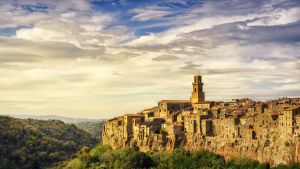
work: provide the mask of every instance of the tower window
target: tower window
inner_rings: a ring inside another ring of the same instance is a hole
[[[196,88],[194,88],[194,92],[196,92]]]

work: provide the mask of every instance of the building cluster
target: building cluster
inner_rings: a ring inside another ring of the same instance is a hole
[[[254,101],[246,98],[240,99],[234,99],[230,102],[212,101],[205,101],[205,94],[203,90],[202,76],[196,75],[192,84],[192,92],[190,100],[163,100],[159,102],[157,107],[144,110],[136,114],[127,114],[123,116],[112,119],[106,122],[103,128],[103,144],[116,145],[120,146],[135,145],[139,147],[144,146],[166,146],[167,144],[175,147],[178,139],[186,140],[190,136],[198,135],[203,138],[213,137],[223,139],[239,139],[254,140],[267,139],[271,130],[281,130],[294,137],[300,136],[300,98],[281,98],[277,100],[270,100],[265,102],[259,101]]]

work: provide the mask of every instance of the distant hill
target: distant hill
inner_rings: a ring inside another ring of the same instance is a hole
[[[105,119],[96,119],[80,118],[73,118],[61,116],[51,115],[17,115],[5,114],[1,114],[4,116],[8,116],[23,119],[29,119],[27,118],[42,120],[58,120],[62,121],[66,123],[72,123],[89,122],[99,122],[107,120]]]
[[[64,122],[57,120],[48,120],[20,119],[4,116],[0,116],[0,169],[31,169],[46,168],[52,166],[61,161],[63,161],[71,157],[73,153],[75,153],[83,146],[92,146],[96,144],[97,140],[93,138],[90,134],[78,128],[73,124],[65,124]]]
[[[95,138],[101,142],[102,136],[102,127],[104,123],[105,122],[81,122],[79,123],[75,123],[76,126],[81,129],[89,133]]]

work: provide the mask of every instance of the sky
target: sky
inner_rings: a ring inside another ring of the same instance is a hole
[[[246,97],[257,100],[266,100],[284,96],[293,97],[300,96],[300,0],[216,0],[212,1],[192,0],[130,0],[0,0],[0,113],[11,114],[57,115],[82,118],[110,118],[127,113],[136,113],[142,109],[156,106],[158,101],[165,99],[190,99],[193,74],[202,74],[207,100],[227,100]]]

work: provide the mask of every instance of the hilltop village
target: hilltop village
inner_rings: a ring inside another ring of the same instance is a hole
[[[246,98],[240,99],[234,99],[230,102],[212,101],[206,101],[203,87],[202,76],[196,75],[193,80],[191,96],[189,100],[161,100],[156,107],[144,110],[136,114],[127,114],[110,120],[105,123],[102,134],[103,144],[112,146],[114,148],[129,147],[135,147],[143,151],[156,151],[163,150],[172,151],[173,149],[181,147],[190,150],[200,150],[205,149],[219,154],[227,158],[238,156],[255,159],[261,162],[267,162],[273,165],[281,163],[286,164],[292,161],[300,162],[300,98],[281,98],[264,102],[260,101],[254,101]]]

